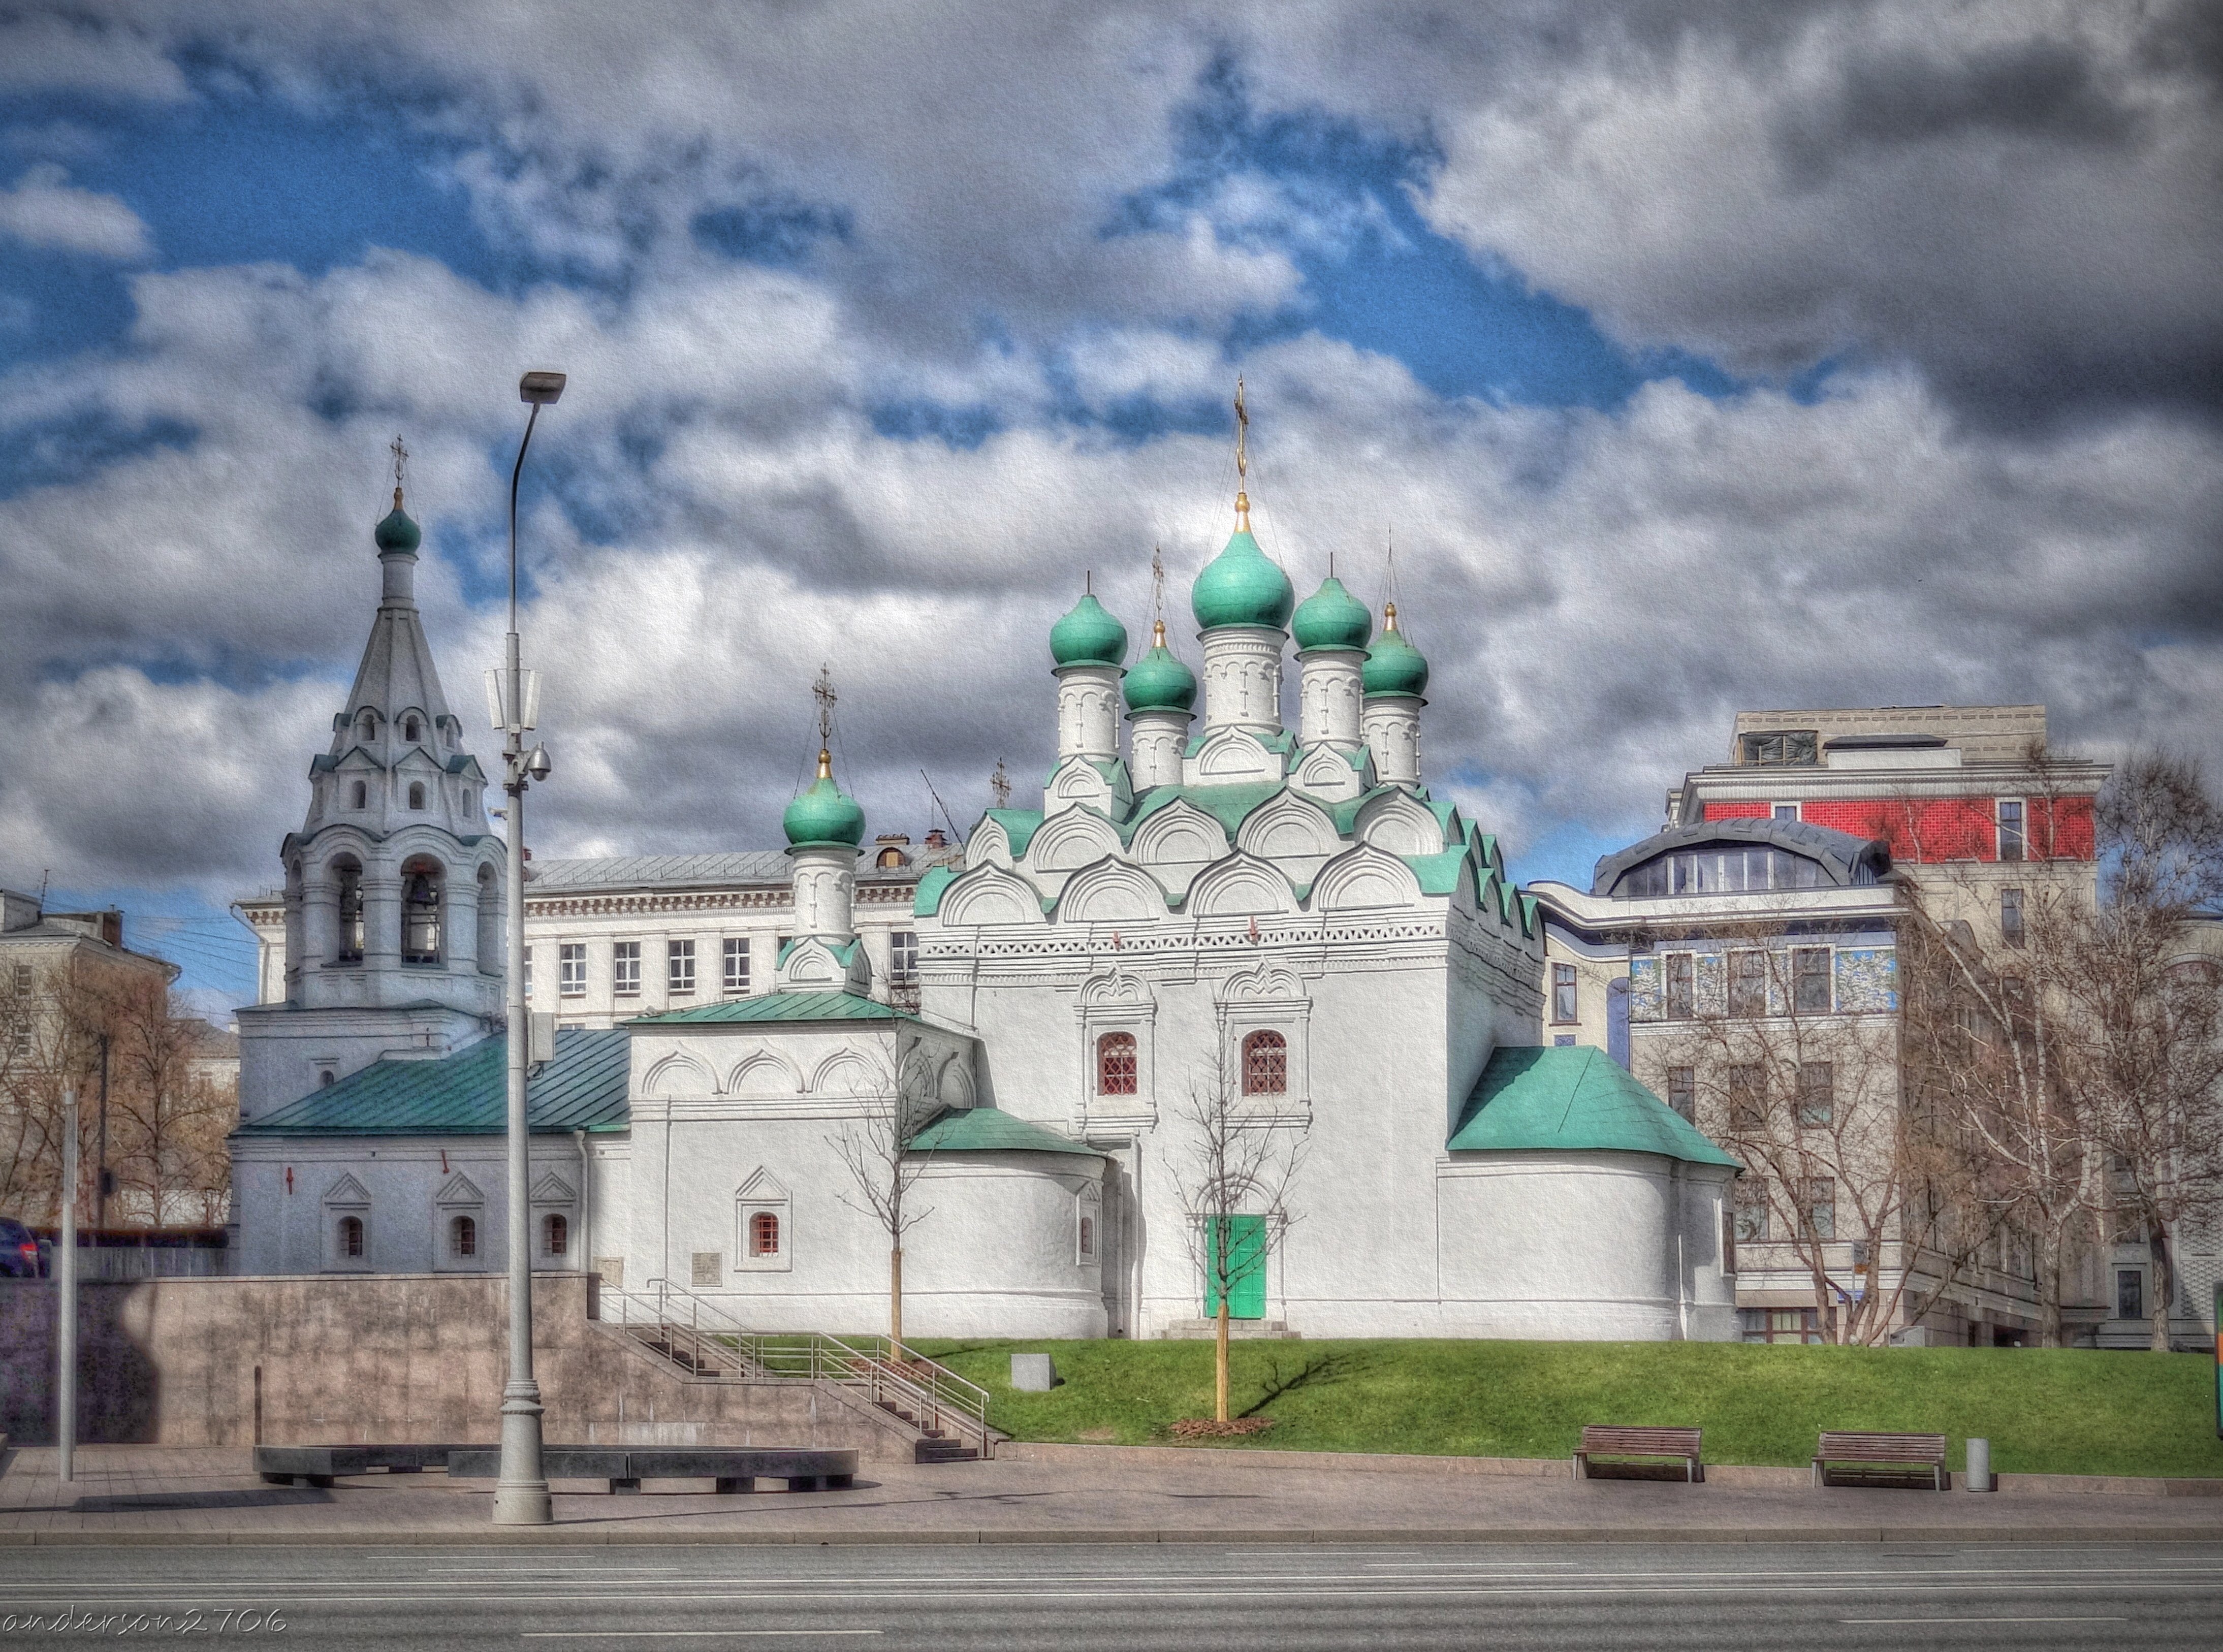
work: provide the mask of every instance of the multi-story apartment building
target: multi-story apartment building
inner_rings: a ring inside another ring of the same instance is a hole
[[[1669,795],[1663,831],[1600,862],[1588,890],[1548,882],[1531,886],[1547,911],[1548,1039],[1603,1047],[1674,1107],[1748,1157],[1737,1226],[1738,1300],[1748,1338],[1804,1340],[1828,1335],[1829,1316],[1873,1296],[1893,1303],[1895,1341],[2022,1342],[2037,1326],[2034,1258],[2010,1228],[1965,1256],[1946,1256],[1909,1238],[1911,1214],[1882,1189],[1903,1069],[1897,953],[1909,900],[1987,949],[2018,948],[2037,903],[2063,892],[2088,901],[2096,885],[2093,808],[2108,766],[2048,753],[2043,706],[1928,707],[1740,712],[1729,761],[1693,771]],[[2101,1346],[2140,1346],[2150,1334],[2151,1257],[2144,1243],[2101,1243],[2078,1252],[2064,1288],[2070,1334]],[[2223,1261],[2203,1236],[2188,1235],[2179,1251],[2192,1312]]]
[[[778,957],[797,931],[788,856],[778,850],[638,857],[546,860],[527,867],[526,970],[528,999],[533,1010],[555,1013],[559,1027],[609,1028],[636,1017],[771,992]],[[902,1008],[916,1008],[918,991],[916,937],[911,917],[913,894],[923,873],[958,857],[944,833],[935,829],[916,845],[907,835],[883,835],[871,845],[859,873],[854,898],[856,930],[868,954],[875,993]],[[261,1002],[283,1001],[287,964],[283,892],[272,892],[235,906],[257,937]]]

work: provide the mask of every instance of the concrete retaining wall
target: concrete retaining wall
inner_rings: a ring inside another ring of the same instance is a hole
[[[505,1367],[507,1291],[499,1276],[316,1276],[164,1279],[80,1284],[79,1438],[82,1442],[226,1446],[393,1441],[494,1442]],[[808,1446],[852,1448],[871,1460],[910,1460],[914,1436],[858,1398],[832,1385],[740,1384],[692,1379],[592,1316],[595,1278],[583,1273],[535,1275],[536,1371],[546,1407],[545,1436],[551,1442]],[[20,1444],[51,1443],[55,1290],[51,1281],[0,1280],[0,1432]]]

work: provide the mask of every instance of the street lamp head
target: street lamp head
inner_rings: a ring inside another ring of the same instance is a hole
[[[558,400],[567,381],[566,374],[550,371],[528,371],[522,375],[520,383],[520,400],[526,402],[539,405],[551,405]]]

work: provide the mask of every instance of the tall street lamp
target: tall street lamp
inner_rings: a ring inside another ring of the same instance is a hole
[[[525,990],[524,795],[532,779],[546,779],[551,766],[544,747],[526,748],[525,738],[537,722],[538,679],[521,667],[518,613],[517,498],[523,463],[541,407],[556,403],[567,382],[564,374],[536,370],[522,375],[520,397],[532,407],[513,473],[509,514],[509,617],[505,661],[495,697],[502,733],[507,835],[507,1250],[509,1312],[509,1368],[501,1405],[501,1458],[492,1516],[495,1524],[550,1524],[553,1511],[543,1465],[542,1405],[533,1371],[529,1143],[526,1102],[530,1025]]]

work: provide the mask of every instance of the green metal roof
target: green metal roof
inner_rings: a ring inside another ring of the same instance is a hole
[[[1124,626],[1090,594],[1085,594],[1075,606],[1052,626],[1049,642],[1055,665],[1060,668],[1076,665],[1122,666],[1129,640]]]
[[[956,870],[946,865],[931,867],[922,875],[915,890],[913,916],[926,916],[937,914],[942,895],[957,875]]]
[[[500,1134],[506,1129],[507,1040],[497,1034],[439,1059],[384,1059],[237,1129],[236,1135],[337,1135]],[[527,1126],[532,1132],[612,1132],[627,1128],[628,1039],[621,1030],[558,1029],[553,1058],[527,1077]]]
[[[1130,841],[1143,821],[1180,798],[1217,820],[1232,839],[1244,817],[1288,788],[1280,780],[1246,784],[1194,786],[1174,785],[1153,789],[1126,823],[1122,837]]]
[[[987,1106],[946,1113],[912,1138],[911,1150],[924,1152],[1014,1151],[1046,1152],[1102,1157],[1094,1149]]]
[[[1045,817],[1041,811],[1005,809],[991,809],[986,811],[986,817],[995,821],[1003,828],[1014,859],[1023,858],[1033,835],[1043,823]]]
[[[625,1024],[629,1026],[719,1024],[893,1020],[918,1021],[920,1018],[906,1011],[852,993],[831,992],[779,992],[759,996],[728,999],[636,1018]]]
[[[1599,1049],[1575,1046],[1506,1048],[1496,1050],[1475,1087],[1448,1146],[1451,1151],[1613,1151],[1653,1154],[1691,1163],[1739,1168],[1738,1163]]]

